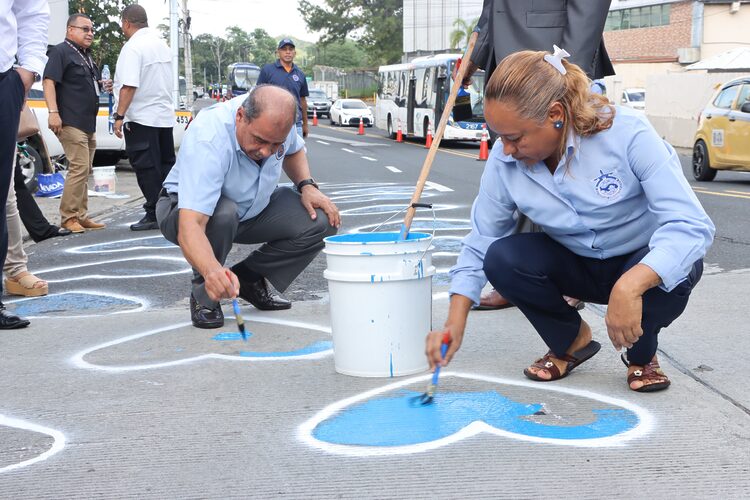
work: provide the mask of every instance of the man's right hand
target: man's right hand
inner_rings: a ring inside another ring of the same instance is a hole
[[[62,122],[59,113],[49,113],[48,118],[48,126],[51,131],[58,137],[62,131]]]
[[[205,287],[206,292],[211,300],[219,302],[222,299],[231,299],[236,298],[240,287],[238,277],[230,270],[224,267],[220,267],[210,271],[204,275]]]

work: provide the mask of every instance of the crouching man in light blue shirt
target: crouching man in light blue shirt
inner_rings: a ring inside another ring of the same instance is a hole
[[[202,111],[186,132],[175,164],[165,181],[156,209],[157,220],[164,237],[178,245],[193,268],[191,315],[193,325],[200,328],[219,328],[225,320],[218,300],[240,296],[260,310],[289,309],[292,303],[270,292],[267,280],[282,293],[324,246],[323,238],[335,234],[340,224],[340,215],[334,203],[320,191],[311,176],[302,140],[294,127],[296,100],[287,90],[262,84],[249,93]],[[223,267],[233,243],[264,244],[231,269]],[[296,186],[296,190],[286,187],[277,187],[282,169]]]
[[[676,151],[659,137],[642,113],[609,105],[605,97],[590,93],[590,82],[580,68],[563,60],[564,51],[554,53],[523,51],[508,56],[493,73],[485,92],[485,119],[499,137],[491,152],[471,214],[472,230],[463,242],[457,264],[451,269],[451,303],[444,330],[429,332],[426,349],[431,366],[447,364],[461,345],[468,311],[476,303],[487,280],[525,315],[550,349],[523,372],[534,381],[551,381],[567,376],[571,370],[597,353],[601,346],[592,339],[591,329],[563,296],[575,297],[587,302],[607,304],[606,325],[611,342],[618,351],[627,348],[628,386],[638,392],[665,390],[671,383],[659,366],[656,354],[658,332],[684,312],[691,291],[702,275],[702,259],[713,240],[715,228],[686,181]],[[513,234],[515,209],[529,216],[545,232]],[[440,353],[441,338],[447,331],[453,340],[444,359]]]

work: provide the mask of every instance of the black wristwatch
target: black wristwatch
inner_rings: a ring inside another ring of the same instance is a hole
[[[303,187],[309,185],[313,185],[316,189],[320,189],[318,185],[313,178],[309,178],[299,182],[296,187],[297,187],[298,192],[301,192]]]
[[[115,122],[116,121],[124,120],[124,115],[120,115],[116,112],[115,111],[112,115],[112,116]]]

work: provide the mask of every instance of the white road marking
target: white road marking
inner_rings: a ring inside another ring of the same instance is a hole
[[[324,145],[330,145],[330,143],[324,141],[318,140],[316,140],[316,142]]]
[[[361,158],[370,161],[375,162],[378,160],[376,159],[371,157],[365,156],[361,156]]]
[[[65,436],[62,432],[23,420],[5,416],[0,414],[0,426],[5,426],[13,428],[31,431],[31,432],[44,434],[53,438],[53,445],[45,452],[33,458],[20,462],[11,464],[0,468],[0,473],[22,468],[37,462],[45,460],[62,450],[65,446],[66,440]]]
[[[359,154],[354,151],[346,148],[340,148],[344,151],[350,153],[357,154]]]
[[[385,168],[395,173],[401,173],[402,171],[397,168],[393,166],[385,166]]]
[[[426,181],[425,184],[427,186],[438,191],[445,192],[451,192],[454,190],[450,188],[440,184],[430,181]]]

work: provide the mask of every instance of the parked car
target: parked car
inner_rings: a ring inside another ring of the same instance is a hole
[[[34,83],[30,91],[27,101],[39,124],[40,133],[26,140],[24,145],[34,162],[23,169],[28,185],[33,188],[33,179],[37,173],[49,173],[54,171],[54,160],[64,157],[64,151],[58,139],[48,127],[48,109],[44,97],[41,83]],[[100,99],[100,107],[97,118],[96,141],[96,152],[94,161],[95,165],[113,165],[126,156],[124,139],[119,138],[109,131],[109,110],[108,99],[105,94]],[[179,147],[183,135],[192,115],[189,111],[175,111],[174,139],[175,147]]]
[[[714,179],[718,170],[729,170],[750,171],[750,76],[733,79],[720,87],[699,116],[698,127],[694,141],[692,164],[693,176],[698,181],[710,181]]]
[[[370,127],[373,125],[374,119],[371,109],[360,99],[338,99],[330,109],[330,117],[331,125],[346,126],[344,125],[358,126],[361,118],[365,126]]]
[[[645,88],[625,88],[622,92],[620,104],[626,106],[639,110],[645,110]]]
[[[314,109],[319,118],[326,116],[330,117],[330,112],[331,102],[323,90],[315,89],[309,89],[309,95],[306,100],[307,102],[307,116],[312,118]]]

